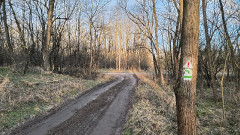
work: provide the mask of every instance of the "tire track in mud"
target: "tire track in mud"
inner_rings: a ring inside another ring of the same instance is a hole
[[[13,130],[11,134],[42,135],[48,134],[67,135],[82,135],[86,134],[97,135],[104,135],[121,134],[122,126],[125,122],[125,120],[134,90],[137,83],[137,77],[132,74],[119,73],[117,74],[108,74],[116,78],[116,80],[101,85],[83,94],[76,99],[72,101],[66,103],[60,107],[51,112],[47,115],[29,122],[18,128]]]
[[[92,127],[96,125],[96,123],[104,114],[116,96],[120,89],[123,84],[127,82],[126,81],[125,79],[124,81],[113,87],[106,92],[101,95],[95,100],[94,100],[84,107],[76,111],[75,115],[74,115],[69,119],[53,129],[51,129],[48,133],[48,135],[63,135],[67,134],[68,135],[72,135],[76,134],[78,135],[82,135],[86,134],[88,130]]]
[[[134,89],[137,84],[137,78],[135,74],[127,74],[127,78],[125,83],[124,83],[120,89],[120,90],[116,97],[111,104],[103,116],[98,122],[96,126],[91,129],[87,134],[88,135],[118,135],[122,134],[122,129],[125,122],[126,116],[132,101],[132,98],[134,93]]]

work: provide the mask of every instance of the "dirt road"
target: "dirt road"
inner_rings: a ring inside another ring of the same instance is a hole
[[[108,135],[121,134],[122,127],[125,121],[125,119],[131,100],[131,96],[133,95],[137,80],[134,74],[120,73],[114,73],[109,75],[116,77],[114,81],[103,84],[99,86],[84,94],[75,100],[68,103],[51,113],[47,116],[32,121],[19,128],[12,132],[12,134],[40,135],[50,134],[65,135]]]

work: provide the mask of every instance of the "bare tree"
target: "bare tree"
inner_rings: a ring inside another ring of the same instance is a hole
[[[182,46],[178,45],[178,40],[181,36],[182,25],[183,11],[183,0],[179,0],[179,8],[178,8],[176,0],[173,0],[174,5],[177,10],[178,15],[176,24],[176,28],[174,33],[173,42],[173,59],[174,63],[173,68],[173,74],[175,74],[175,78],[177,79],[178,78],[179,62],[179,56],[181,47]]]
[[[217,102],[218,98],[218,96],[217,92],[216,83],[213,70],[214,67],[213,66],[211,51],[211,41],[208,31],[207,17],[206,10],[206,4],[205,0],[202,0],[202,4],[203,18],[204,23],[205,35],[207,47],[208,64],[211,80],[211,84],[213,92],[213,96],[216,102]]]
[[[160,82],[163,86],[165,83],[165,81],[163,76],[163,72],[161,68],[160,59],[159,49],[158,36],[158,24],[156,12],[155,0],[152,0],[153,6],[153,12],[155,24],[155,29],[154,27],[155,31],[155,36],[156,40],[155,38],[156,42],[155,41],[156,45],[156,50],[157,56],[158,70],[159,73],[158,76],[160,78]]]
[[[49,0],[49,8],[47,8],[48,18],[47,28],[46,39],[45,44],[43,44],[42,54],[43,58],[42,56],[43,62],[43,67],[45,71],[50,71],[50,63],[49,58],[50,56],[49,51],[51,36],[52,24],[53,20],[53,16],[54,6],[55,0]]]
[[[236,84],[236,89],[237,93],[240,93],[240,84],[237,82],[240,82],[239,80],[240,78],[240,64],[238,58],[236,58],[235,54],[234,47],[231,41],[230,36],[228,32],[227,25],[225,18],[225,14],[223,8],[222,0],[219,0],[221,15],[222,15],[222,19],[224,30],[225,35],[227,42],[229,48],[231,53],[231,57],[234,64],[233,63],[233,68],[235,65],[236,69],[236,75],[237,77],[236,82],[237,86]],[[239,36],[238,34],[237,38]],[[239,46],[238,44],[237,46]],[[239,50],[239,47],[238,48]],[[239,95],[240,97],[240,94]]]
[[[162,84],[166,84],[165,83],[163,75],[163,72],[161,68],[160,59],[159,52],[160,54],[158,39],[158,25],[156,11],[154,13],[153,8],[155,11],[155,1],[152,1],[152,5],[148,7],[146,1],[142,1],[142,3],[139,3],[140,7],[140,12],[139,14],[135,14],[126,8],[126,3],[122,2],[123,3],[119,3],[120,7],[124,10],[131,21],[137,25],[142,34],[150,40],[150,46],[141,46],[144,48],[148,50],[152,55],[152,57],[154,65],[155,74]],[[155,34],[153,34],[153,27],[155,31]],[[155,27],[152,25],[155,24]],[[153,11],[148,11],[151,10]],[[154,37],[155,35],[155,39]]]

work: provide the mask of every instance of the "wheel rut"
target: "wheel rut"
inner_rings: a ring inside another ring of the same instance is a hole
[[[34,122],[30,125],[24,126],[13,132],[11,134],[43,135],[47,134],[48,135],[104,135],[121,134],[122,126],[124,124],[129,105],[136,85],[137,79],[133,74],[126,74],[123,73],[119,74],[110,74],[116,77],[117,79],[111,83],[101,86],[84,94],[75,100],[67,104],[61,108],[50,115],[40,120]]]

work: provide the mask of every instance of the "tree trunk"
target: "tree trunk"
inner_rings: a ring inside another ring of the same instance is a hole
[[[89,22],[89,30],[90,34],[89,32],[90,36],[90,61],[89,66],[88,75],[91,79],[92,76],[92,72],[93,62],[93,45],[92,30],[92,15],[93,5],[93,1],[91,0],[91,14]]]
[[[240,71],[238,69],[238,75],[237,82],[238,82],[236,86],[236,91],[239,97],[240,97]]]
[[[211,84],[213,92],[213,97],[217,103],[218,98],[216,84],[215,77],[214,79],[213,66],[211,52],[211,41],[208,31],[207,17],[206,12],[206,7],[205,3],[206,4],[205,0],[202,0],[202,4],[203,18],[204,23],[205,35],[207,48],[208,64],[211,80]]]
[[[238,82],[236,86],[236,92],[238,93],[239,99],[240,97],[240,70],[238,70],[238,75],[237,82]],[[240,58],[240,49],[238,49],[238,55],[239,57],[237,58]]]
[[[157,57],[157,61],[158,73],[159,71],[158,76],[160,80],[160,83],[163,85],[165,85],[165,82],[162,70],[160,63],[160,56],[158,40],[158,24],[155,6],[155,0],[152,0],[153,4],[153,12],[155,24],[155,32],[156,44],[155,42]]]
[[[91,31],[92,26],[91,23],[92,25],[92,19],[90,19],[90,24],[89,28],[90,32],[90,57],[89,70],[89,77],[93,76],[91,75],[92,71],[93,59],[93,44],[92,33],[92,29]]]
[[[8,25],[7,22],[6,7],[5,0],[4,0],[0,2],[3,4],[2,11],[3,9],[3,19],[5,30],[6,37],[8,49],[9,50],[9,54],[12,62],[13,56],[13,49],[10,38]]]
[[[203,80],[204,79],[203,72],[203,67],[202,69],[203,61],[202,57],[199,53],[198,62],[199,62],[198,65],[198,74],[199,76],[197,80],[198,80],[198,83],[201,97],[204,93],[203,88],[204,83]]]
[[[183,0],[179,0],[179,2],[180,10],[177,6],[177,4],[176,0],[174,0],[174,3],[176,8],[178,12],[178,16],[177,21],[176,28],[173,40],[173,55],[174,65],[174,69],[175,79],[179,78],[178,77],[179,65],[179,55],[180,47],[182,46],[178,46],[178,42],[177,42],[179,37],[181,37],[182,24],[183,12]]]
[[[225,21],[225,16],[223,8],[222,0],[219,0],[221,15],[222,15],[222,19],[224,30],[224,31],[228,45],[228,46],[230,49],[231,54],[231,58],[234,64],[233,63],[233,68],[234,70],[234,65],[236,65],[236,73],[239,74],[240,70],[240,68],[238,58],[235,57],[235,52],[231,41],[230,38],[227,28],[226,19]],[[236,83],[239,90],[240,88],[238,87],[240,87],[239,80],[239,75],[235,75],[238,76],[236,80]],[[238,90],[236,90],[240,93],[240,89],[239,92]]]
[[[183,3],[183,22],[181,36],[181,40],[180,44],[182,47],[181,52],[181,56],[179,70],[178,80],[174,88],[176,97],[177,112],[178,126],[178,134],[181,135],[195,135],[197,134],[196,129],[196,108],[195,104],[196,98],[196,85],[197,75],[198,55],[198,51],[199,29],[199,0],[184,0]],[[193,67],[189,69],[185,68],[184,64],[189,62],[192,63]],[[184,75],[189,72],[186,71],[192,70],[192,77],[193,78],[183,79],[186,77],[191,77],[191,76],[186,76]],[[184,73],[183,69],[184,71],[185,69],[185,74]]]
[[[24,52],[26,56],[24,70],[24,74],[25,74],[28,68],[30,60],[29,51],[27,45],[27,43],[25,39],[24,28],[25,27],[23,24],[22,29],[19,21],[17,18],[17,16],[14,10],[11,2],[9,1],[8,0],[11,9],[12,11],[12,13],[14,17],[14,19],[16,23],[18,31],[20,38],[21,43],[22,41],[22,45],[21,45]],[[23,16],[25,16],[25,11],[23,11]],[[26,7],[24,5],[23,10],[25,10],[24,8]]]
[[[43,63],[43,67],[45,71],[50,71],[50,55],[49,51],[50,45],[51,36],[52,24],[53,13],[55,0],[49,0],[48,18],[47,30],[46,37],[46,41],[44,45],[43,43],[43,57],[42,55]]]
[[[199,70],[200,74],[199,72],[199,80],[198,78],[199,82],[199,87],[201,97],[203,94],[204,96],[203,85],[203,78],[204,80],[203,75],[201,70]]]

